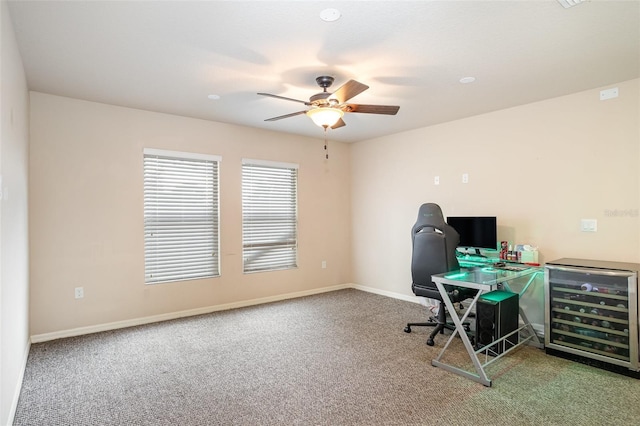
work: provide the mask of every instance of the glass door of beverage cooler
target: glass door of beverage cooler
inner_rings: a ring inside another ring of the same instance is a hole
[[[551,348],[617,365],[625,366],[634,371],[638,371],[638,344],[637,277],[635,272],[593,269],[588,268],[547,265],[545,269],[545,297],[546,307],[545,330],[545,346]]]

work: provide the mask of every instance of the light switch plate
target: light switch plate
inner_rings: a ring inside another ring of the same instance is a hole
[[[581,231],[584,232],[596,232],[597,230],[597,220],[595,219],[582,219],[581,222]]]
[[[84,297],[84,291],[83,287],[76,287],[74,290],[76,300]]]

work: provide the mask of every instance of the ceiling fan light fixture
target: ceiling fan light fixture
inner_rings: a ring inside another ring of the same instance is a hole
[[[320,107],[309,110],[305,114],[312,119],[315,124],[321,127],[331,127],[334,125],[343,117],[344,113],[342,110],[336,108],[324,107]]]

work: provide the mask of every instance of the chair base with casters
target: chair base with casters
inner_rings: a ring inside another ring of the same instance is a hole
[[[444,303],[440,301],[437,317],[430,317],[428,322],[412,323],[408,323],[404,329],[404,332],[408,333],[412,332],[411,327],[421,326],[434,327],[426,342],[427,346],[435,346],[434,338],[438,333],[443,334],[445,329],[452,331],[456,329],[455,324],[446,322],[446,309]],[[470,322],[464,322],[463,324],[465,331],[470,332]]]
[[[452,331],[456,329],[455,324],[446,322],[447,316],[446,305],[442,300],[442,296],[435,285],[431,283],[427,285],[413,283],[412,286],[413,293],[417,296],[433,299],[439,301],[438,317],[430,317],[428,322],[414,323],[408,323],[404,330],[407,333],[411,333],[411,326],[428,326],[435,327],[431,333],[427,341],[427,345],[434,346],[434,338],[438,333],[443,334],[445,329]],[[478,290],[452,287],[447,289],[449,297],[453,304],[460,303],[469,298],[473,298]],[[470,323],[464,322],[463,324],[465,331],[470,332]]]

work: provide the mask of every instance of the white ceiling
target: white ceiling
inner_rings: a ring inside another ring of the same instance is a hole
[[[314,80],[319,75],[335,76],[334,90],[351,78],[371,87],[352,99],[351,103],[400,105],[397,116],[347,113],[344,127],[329,131],[329,139],[351,142],[422,127],[621,82],[640,76],[640,1],[593,0],[565,10],[557,1],[127,1],[9,1],[9,7],[30,90],[87,100],[321,138],[323,131],[304,115],[266,123],[265,119],[306,109],[303,104],[256,95],[259,91],[302,100],[320,91]],[[342,17],[333,23],[320,20],[320,12],[327,8],[339,9]],[[460,84],[460,78],[470,76],[477,78],[473,84]],[[220,100],[207,99],[210,94],[220,95]]]

